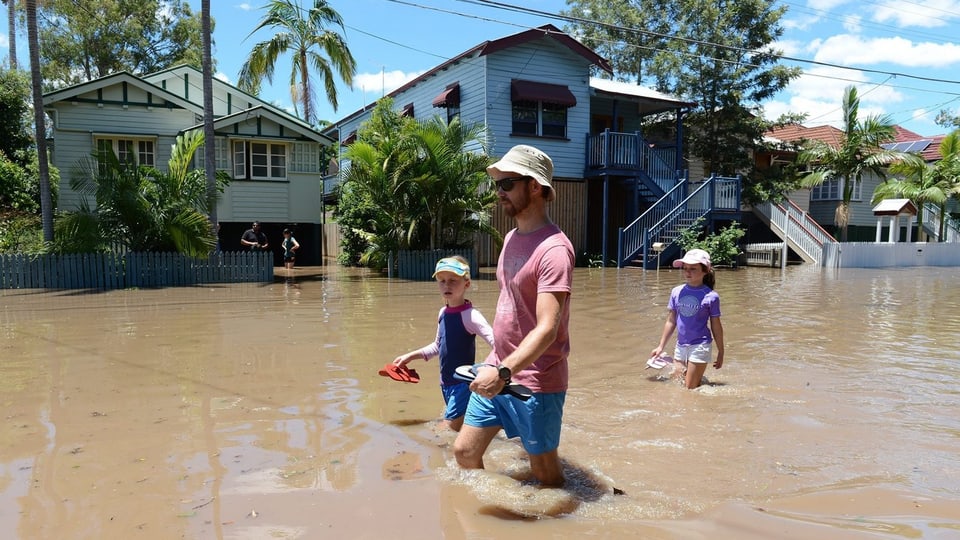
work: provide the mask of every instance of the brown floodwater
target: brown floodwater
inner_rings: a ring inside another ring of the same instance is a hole
[[[53,291],[0,291],[0,537],[7,539],[116,539],[405,538],[416,539],[641,538],[716,539],[821,538],[960,538],[960,289],[956,268],[827,271],[811,267],[722,269],[717,276],[728,352],[723,370],[707,369],[708,385],[691,392],[643,367],[662,330],[668,290],[682,280],[677,270],[576,269],[572,302],[571,376],[560,451],[569,481],[563,492],[540,492],[498,474],[464,474],[451,465],[451,435],[436,423],[442,409],[436,361],[415,363],[421,384],[396,383],[376,373],[385,362],[434,338],[440,298],[433,283],[400,281],[358,270],[328,266],[295,270],[295,280],[271,283],[99,292]],[[527,472],[517,443],[497,438],[485,459],[489,470],[519,478]],[[498,289],[488,268],[467,295],[491,319]],[[558,497],[568,503],[560,517],[522,518],[500,508],[544,508]]]

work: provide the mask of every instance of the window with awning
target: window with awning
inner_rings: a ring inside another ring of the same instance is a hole
[[[344,146],[348,146],[355,142],[357,138],[357,131],[352,131],[342,140],[341,145]]]
[[[409,103],[402,108],[400,115],[402,117],[407,117],[414,118],[414,107],[413,103]]]
[[[514,102],[538,102],[565,107],[574,107],[577,103],[576,98],[567,86],[524,80],[513,80],[511,83],[511,100]]]
[[[447,108],[458,107],[460,103],[460,90],[459,83],[454,83],[447,86],[444,91],[443,91],[433,99],[432,103],[433,107],[438,107]]]
[[[511,85],[512,117],[512,135],[566,138],[568,109],[576,105],[576,98],[567,86],[524,80],[512,80]]]

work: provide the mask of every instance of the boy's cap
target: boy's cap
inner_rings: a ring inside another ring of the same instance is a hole
[[[552,160],[547,154],[534,147],[526,145],[518,145],[511,148],[499,161],[487,167],[487,171],[496,181],[505,173],[513,173],[534,178],[539,184],[551,188],[547,201],[555,199],[555,192],[552,188],[551,182],[554,169]]]
[[[683,264],[704,264],[708,270],[711,268],[711,262],[709,253],[701,249],[692,249],[686,253],[683,258],[673,261],[672,266],[675,268],[679,268],[683,266]]]
[[[463,263],[453,258],[443,258],[438,261],[432,277],[434,277],[441,272],[450,272],[463,277],[468,277],[470,273],[470,269],[469,265]]]

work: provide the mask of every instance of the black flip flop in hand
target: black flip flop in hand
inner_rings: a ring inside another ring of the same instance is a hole
[[[499,393],[510,395],[524,401],[528,400],[533,394],[529,388],[519,383],[507,383]],[[459,366],[455,371],[455,378],[467,382],[471,382],[475,379],[477,367],[484,364],[477,365],[467,365]]]

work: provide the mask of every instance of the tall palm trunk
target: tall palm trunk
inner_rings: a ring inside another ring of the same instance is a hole
[[[8,32],[9,54],[9,66],[11,70],[17,70],[18,68],[16,44],[16,0],[5,0],[8,11]]]
[[[204,119],[204,166],[207,189],[208,214],[214,233],[218,235],[216,166],[216,146],[214,124],[212,70],[210,0],[202,0],[201,4],[202,44],[202,76]]]
[[[38,166],[41,202],[41,211],[44,242],[53,242],[53,212],[48,161],[45,124],[45,114],[43,110],[42,80],[40,66],[36,0],[26,0],[26,11],[33,100],[36,140],[38,155]]]

